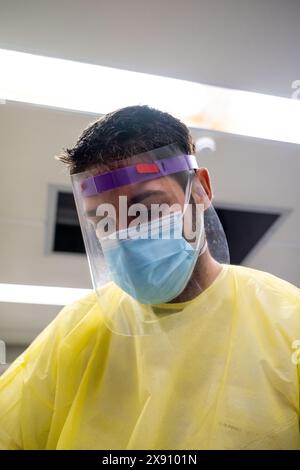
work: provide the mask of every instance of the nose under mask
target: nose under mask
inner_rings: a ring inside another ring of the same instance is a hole
[[[156,221],[139,225],[139,238],[136,234],[130,238],[130,229],[128,229],[128,238],[124,239],[120,231],[116,233],[116,241],[108,246],[102,241],[101,243],[105,259],[113,281],[123,290],[143,304],[158,304],[167,302],[178,296],[185,288],[191,276],[198,258],[205,250],[207,246],[205,239],[204,225],[202,222],[200,232],[197,236],[198,241],[195,248],[183,237],[183,215],[179,212],[164,217],[160,222]],[[145,239],[140,237],[146,235]]]

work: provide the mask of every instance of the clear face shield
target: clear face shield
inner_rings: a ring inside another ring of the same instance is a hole
[[[203,263],[202,258],[209,253],[220,263],[229,263],[228,249],[225,235],[218,217],[195,172],[198,167],[195,156],[183,154],[174,144],[105,165],[101,163],[97,168],[71,176],[74,195],[90,269],[93,284],[105,322],[109,329],[115,333],[123,335],[153,335],[161,332],[160,320],[155,311],[155,306],[167,303],[180,301],[185,290],[189,289],[191,300],[203,291],[201,276],[197,275]]]

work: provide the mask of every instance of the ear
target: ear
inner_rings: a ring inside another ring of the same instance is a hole
[[[209,173],[207,169],[208,168],[199,168],[195,173],[197,178],[201,184],[209,200],[211,201],[213,197],[212,188]]]

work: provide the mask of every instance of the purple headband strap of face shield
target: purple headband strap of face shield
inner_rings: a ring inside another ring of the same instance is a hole
[[[134,165],[116,169],[109,172],[104,173],[84,179],[81,183],[81,190],[84,197],[92,196],[102,192],[111,190],[121,186],[135,183],[139,183],[153,179],[183,171],[198,169],[198,165],[194,155],[185,154],[177,156],[154,161],[150,163],[138,163]]]

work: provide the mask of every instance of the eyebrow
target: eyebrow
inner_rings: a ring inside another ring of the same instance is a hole
[[[146,190],[134,196],[130,199],[130,204],[133,204],[138,203],[151,196],[159,196],[167,194],[163,191],[159,190]],[[97,217],[96,212],[98,205],[96,208],[90,209],[84,212],[87,217]]]
[[[167,194],[163,191],[159,190],[146,190],[134,196],[130,199],[130,204],[133,204],[138,203],[151,196],[159,196]]]
[[[97,207],[93,209],[91,209],[89,210],[84,212],[84,215],[88,217],[96,217],[100,218],[98,217],[104,218],[105,216],[106,215],[101,215],[101,216],[96,214],[97,208]],[[107,210],[106,212],[108,212]]]

